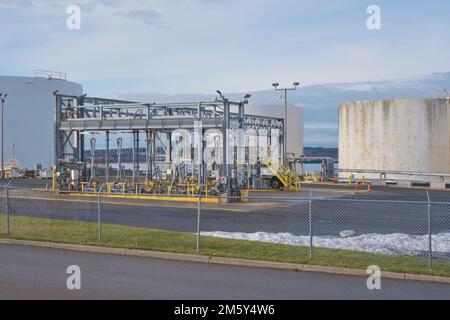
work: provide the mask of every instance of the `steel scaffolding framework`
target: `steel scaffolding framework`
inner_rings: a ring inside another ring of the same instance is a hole
[[[86,164],[84,152],[85,148],[85,133],[102,132],[106,134],[106,182],[109,178],[109,164],[110,134],[116,132],[130,132],[133,136],[133,181],[139,180],[140,174],[140,133],[146,133],[146,160],[147,168],[146,179],[153,177],[152,166],[154,161],[156,140],[162,134],[167,135],[166,156],[165,162],[170,163],[171,149],[171,133],[178,129],[185,129],[191,132],[195,129],[196,123],[201,122],[203,133],[209,129],[218,129],[222,134],[224,160],[230,152],[230,145],[227,133],[229,129],[243,129],[266,130],[270,133],[274,128],[279,131],[279,141],[280,149],[284,151],[284,119],[245,114],[245,107],[247,99],[237,102],[229,100],[223,97],[214,101],[200,102],[170,103],[140,103],[127,101],[81,96],[68,96],[55,92],[54,126],[54,154],[55,166],[58,172],[68,168],[80,167]],[[230,164],[226,164],[221,168],[222,176],[226,178],[227,190],[231,194],[231,179]],[[232,107],[237,107],[238,113],[230,112]],[[281,161],[283,161],[282,154],[279,154]]]

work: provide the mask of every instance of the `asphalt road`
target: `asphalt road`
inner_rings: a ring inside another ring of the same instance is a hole
[[[427,221],[428,204],[421,199],[419,204],[402,200],[390,200],[390,202],[381,202],[378,198],[383,196],[377,191],[370,195],[376,199],[365,200],[366,194],[356,200],[347,193],[341,194],[333,193],[314,198],[311,203],[314,234],[318,236],[338,236],[342,230],[352,230],[359,234],[377,233],[382,234],[402,233],[413,235],[423,235],[428,233]],[[269,194],[264,198],[260,195],[249,204],[213,205],[203,205],[201,212],[201,230],[205,231],[289,233],[296,235],[309,235],[309,201],[304,199],[279,197]],[[102,199],[101,218],[104,223],[186,232],[195,232],[197,227],[197,204],[190,204],[146,201]],[[24,194],[19,190],[11,190],[9,208],[11,215],[87,221],[97,222],[97,198],[79,198],[61,195],[49,200],[50,195],[37,192]],[[450,232],[450,204],[432,204],[432,234]],[[402,192],[398,195],[406,197]],[[441,194],[432,195],[437,198]]]
[[[382,279],[382,290],[369,291],[366,286],[366,278],[325,274],[296,272],[193,263],[89,253],[74,252],[54,249],[7,245],[0,245],[0,299],[156,299],[195,300],[228,299],[240,300],[249,299],[264,300],[335,299],[450,299],[450,285]],[[66,270],[69,265],[78,265],[81,270],[81,290],[70,291],[66,287],[67,274]]]

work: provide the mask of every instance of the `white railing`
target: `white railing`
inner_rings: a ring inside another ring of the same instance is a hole
[[[54,71],[44,70],[35,70],[35,77],[39,77],[44,78],[51,80],[53,79],[57,80],[61,80],[65,81],[67,80],[67,76],[66,73]]]

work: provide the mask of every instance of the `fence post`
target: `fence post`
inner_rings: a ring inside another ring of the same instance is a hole
[[[198,193],[197,221],[197,230],[196,249],[197,255],[200,251],[200,237],[201,207],[201,202],[203,189],[202,186],[202,169],[204,169],[205,164],[203,161],[203,151],[204,147],[203,142],[203,131],[202,124],[201,120],[194,122],[194,140],[197,145],[197,153],[198,161],[197,165]],[[198,111],[199,118],[202,111],[202,106],[199,102],[197,111]],[[207,183],[206,185],[206,191],[207,189]]]
[[[101,197],[100,195],[102,191],[103,187],[103,185],[102,184],[97,193],[98,197],[97,206],[97,214],[98,232],[98,242],[101,243],[102,239],[102,231],[101,212]]]
[[[427,210],[428,230],[428,248],[429,246],[428,255],[428,261],[429,269],[432,270],[433,268],[432,248],[432,239],[431,212],[431,202],[429,193],[427,190],[427,195],[428,203]]]
[[[312,213],[312,190],[310,191],[309,210],[309,233],[310,237],[309,250],[309,259],[312,260],[313,258],[313,232]]]
[[[201,199],[202,195],[200,193],[198,197],[197,223],[197,237],[196,248],[196,252],[199,253],[200,249],[200,229],[201,211]]]
[[[9,235],[10,231],[10,225],[9,208],[9,189],[7,185],[6,188],[6,220],[5,222],[6,226],[6,230],[5,230],[7,235]]]
[[[7,184],[5,188],[6,195],[5,196],[5,203],[6,209],[5,207],[6,217],[5,226],[6,230],[5,230],[7,235],[11,234],[10,233],[10,225],[9,200],[9,185],[12,183],[13,179],[13,177]]]

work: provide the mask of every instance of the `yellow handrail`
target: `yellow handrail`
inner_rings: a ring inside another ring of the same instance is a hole
[[[299,191],[300,189],[300,182],[301,182],[300,178],[296,176],[295,172],[288,170],[283,166],[280,164],[274,164],[269,161],[268,160],[267,165],[277,178],[279,179],[286,189],[291,190]]]

